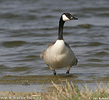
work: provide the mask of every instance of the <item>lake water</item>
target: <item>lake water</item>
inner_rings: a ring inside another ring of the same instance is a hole
[[[1,86],[0,87],[2,91],[5,84],[14,84],[15,87],[20,84],[25,80],[32,84],[37,84],[31,87],[37,87],[40,83],[42,86],[43,80],[47,84],[45,81],[59,78],[62,79],[69,79],[77,83],[81,82],[85,83],[90,82],[95,84],[95,82],[109,82],[109,0],[45,0],[6,0],[0,0],[0,82]],[[69,21],[65,23],[64,32],[64,40],[69,43],[75,54],[79,62],[76,67],[72,67],[70,71],[71,76],[65,76],[66,68],[57,69],[56,71],[58,75],[53,77],[52,71],[48,68],[44,62],[40,57],[42,50],[46,48],[49,43],[56,41],[57,37],[58,29],[58,24],[60,16],[65,12],[69,12],[79,18],[75,21]],[[9,88],[6,85],[5,90]],[[94,86],[91,83],[90,86]],[[23,91],[22,89],[18,91]]]

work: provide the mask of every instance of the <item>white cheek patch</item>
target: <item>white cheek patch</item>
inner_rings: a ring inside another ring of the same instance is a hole
[[[67,17],[65,16],[67,15],[62,15],[63,22],[64,21],[68,21],[71,20]]]

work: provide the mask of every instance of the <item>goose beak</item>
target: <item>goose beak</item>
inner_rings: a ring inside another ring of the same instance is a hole
[[[73,16],[72,16],[70,20],[78,20],[78,18],[77,18]]]

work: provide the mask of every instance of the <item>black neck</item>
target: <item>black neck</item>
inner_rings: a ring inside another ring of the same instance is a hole
[[[62,20],[62,16],[59,21],[59,25],[58,38],[59,40],[63,40],[63,28],[65,21]]]

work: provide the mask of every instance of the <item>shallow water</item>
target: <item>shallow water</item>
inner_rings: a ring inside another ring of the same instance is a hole
[[[32,76],[36,77],[34,81],[28,80],[32,83],[39,84],[43,83],[43,79],[47,77],[53,77],[51,70],[47,67],[43,60],[39,56],[42,50],[46,48],[49,43],[56,41],[57,37],[58,27],[58,23],[60,15],[64,12],[69,12],[73,14],[78,17],[78,21],[70,21],[65,23],[64,34],[64,40],[69,43],[75,54],[79,62],[76,67],[72,67],[70,71],[71,75],[77,76],[73,78],[66,78],[68,79],[84,81],[98,80],[101,81],[109,82],[109,21],[109,1],[107,0],[93,0],[78,0],[74,1],[70,0],[45,0],[47,1],[41,0],[33,0],[29,1],[23,0],[0,0],[0,78],[1,76],[0,83],[1,85],[7,82],[4,77],[13,76],[8,79],[8,85],[11,80],[13,85],[13,77],[18,80],[19,80],[18,76],[23,76],[25,81],[25,76]],[[65,77],[66,68],[56,70],[58,75],[62,74],[61,79]],[[38,79],[43,76],[41,83],[36,82],[38,77]]]

